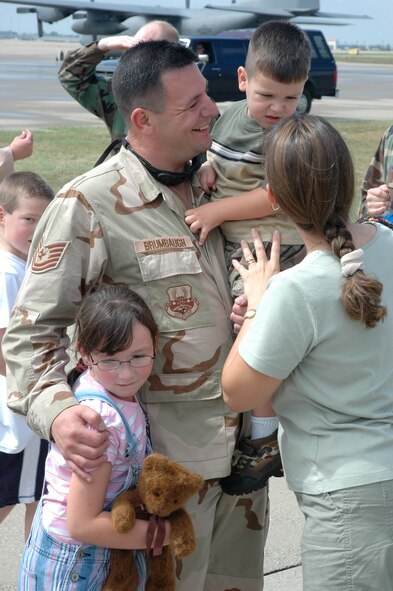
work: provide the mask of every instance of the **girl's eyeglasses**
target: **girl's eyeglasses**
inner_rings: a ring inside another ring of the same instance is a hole
[[[98,361],[94,361],[90,355],[91,363],[96,366],[100,369],[104,371],[114,371],[119,369],[122,364],[130,364],[134,368],[140,368],[145,367],[152,363],[156,356],[143,355],[139,356],[135,356],[128,360],[124,361],[113,359],[106,359]]]

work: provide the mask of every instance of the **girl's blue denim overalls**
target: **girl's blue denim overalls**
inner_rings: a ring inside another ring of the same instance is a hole
[[[67,544],[56,540],[44,530],[41,517],[42,509],[42,501],[40,501],[22,557],[18,585],[18,591],[98,591],[102,588],[109,572],[110,556],[110,550],[93,545],[78,544],[78,545]],[[81,391],[73,393],[78,401],[94,398],[103,400],[112,406],[119,414],[125,426],[128,444],[125,455],[126,458],[131,458],[137,446],[137,441],[128,424],[123,414],[114,402],[102,392]],[[140,551],[133,551],[140,579],[137,591],[143,591],[146,580],[146,560],[145,553]],[[122,491],[135,487],[140,474],[141,466],[130,462],[130,467]],[[104,507],[105,512],[110,510],[111,502]],[[147,455],[151,451],[148,444]]]

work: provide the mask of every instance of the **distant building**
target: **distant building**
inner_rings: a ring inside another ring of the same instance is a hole
[[[328,38],[327,41],[329,47],[331,51],[336,51],[337,49],[337,39],[335,38]]]

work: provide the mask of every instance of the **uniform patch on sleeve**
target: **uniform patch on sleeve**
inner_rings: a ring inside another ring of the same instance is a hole
[[[37,273],[44,273],[50,270],[56,269],[59,265],[62,258],[70,242],[68,241],[62,241],[45,244],[41,241],[36,250],[33,256],[31,267],[32,272]]]

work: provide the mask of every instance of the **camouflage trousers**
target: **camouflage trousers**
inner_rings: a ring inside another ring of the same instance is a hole
[[[202,491],[191,500],[187,507],[195,526],[197,541],[197,548],[194,554],[177,562],[177,580],[176,591],[263,591],[263,572],[264,550],[269,524],[269,508],[267,487],[251,494],[239,497],[226,495],[222,491],[218,480],[211,480],[206,482]]]
[[[242,250],[239,243],[237,243],[226,241],[225,248],[225,259],[228,269],[231,292],[233,299],[243,293],[243,282],[239,274],[234,268],[232,262],[234,258],[241,262],[242,258]],[[306,249],[303,244],[289,245],[281,244],[280,251],[280,269],[281,271],[294,266],[303,260],[306,254]],[[263,244],[268,257],[270,256],[272,242],[265,241]],[[253,248],[250,250],[255,253]]]

